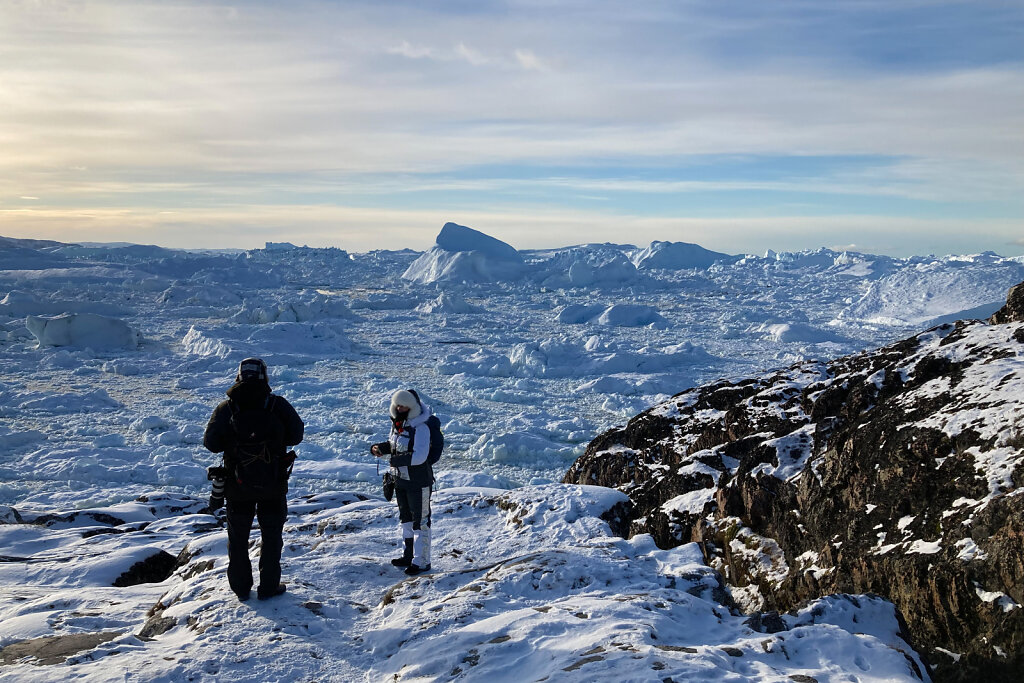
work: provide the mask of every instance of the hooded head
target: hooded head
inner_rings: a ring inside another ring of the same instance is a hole
[[[236,382],[261,381],[268,384],[268,374],[266,362],[259,358],[245,358],[239,365],[238,371],[235,380]]]
[[[390,414],[393,419],[399,419],[398,407],[405,407],[409,409],[408,414],[404,419],[412,419],[421,414],[422,408],[417,396],[413,390],[398,390],[391,396]]]

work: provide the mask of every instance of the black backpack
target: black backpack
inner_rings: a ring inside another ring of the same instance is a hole
[[[425,464],[432,466],[438,462],[441,456],[444,445],[444,436],[441,430],[441,424],[438,417],[432,414],[427,419],[424,424],[428,427],[430,440],[428,454]],[[412,452],[415,442],[415,430],[411,430],[408,448]]]
[[[441,423],[437,416],[432,414],[425,422],[430,431],[430,442],[427,460],[426,463],[432,466],[438,462],[441,456],[444,445],[444,436],[441,430]]]
[[[430,444],[426,464],[433,465],[437,463],[441,456],[444,445],[444,437],[441,427],[441,423],[438,417],[432,414],[425,422],[429,429],[430,433]],[[410,388],[408,391],[422,404],[419,395],[415,390]],[[413,443],[411,440],[408,448],[412,449]],[[415,431],[411,434],[414,438]]]
[[[281,420],[273,411],[276,396],[270,394],[259,408],[240,409],[233,401],[229,402],[232,413],[230,423],[235,435],[235,460],[234,477],[242,492],[253,497],[272,497],[280,492],[282,484],[287,480],[290,466],[282,455],[284,451],[284,426]]]

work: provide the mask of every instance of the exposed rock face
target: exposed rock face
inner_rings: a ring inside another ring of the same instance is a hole
[[[992,324],[1004,324],[1014,322],[1024,322],[1024,281],[1009,290],[1009,292],[1006,305],[994,314],[988,321]]]
[[[904,615],[911,638],[931,663],[936,681],[1018,681],[1024,668],[1024,346],[1024,285],[1012,289],[1004,324],[991,325],[975,321],[942,326],[879,350],[826,362],[807,362],[761,377],[693,388],[633,418],[625,427],[598,436],[564,477],[566,482],[617,487],[630,495],[633,511],[618,510],[632,533],[651,533],[662,548],[697,541],[709,562],[724,572],[737,602],[749,610],[790,610],[807,600],[834,593],[874,593],[892,600]]]
[[[123,587],[136,585],[144,583],[158,583],[167,579],[176,568],[177,558],[162,550],[158,550],[147,558],[135,563],[115,580],[113,585],[117,587]]]

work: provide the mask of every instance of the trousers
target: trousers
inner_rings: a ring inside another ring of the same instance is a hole
[[[230,588],[237,594],[244,595],[250,591],[254,581],[249,552],[249,539],[254,517],[258,520],[261,533],[261,546],[259,563],[260,587],[268,591],[274,591],[280,583],[281,573],[281,557],[283,545],[283,528],[287,515],[286,494],[282,493],[279,497],[253,501],[226,499],[228,546],[228,580]]]
[[[403,539],[413,539],[413,563],[421,568],[430,566],[431,536],[431,514],[430,501],[432,490],[432,486],[420,487],[399,480],[396,484],[395,495],[399,510],[399,516]]]

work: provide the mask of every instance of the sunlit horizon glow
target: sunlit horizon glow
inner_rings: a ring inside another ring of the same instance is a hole
[[[202,2],[66,1],[0,4],[0,236],[68,241],[149,243],[182,248],[254,248],[269,240],[353,250],[428,248],[446,220],[468,225],[525,250],[594,242],[688,241],[731,254],[850,245],[860,251],[898,255],[1024,251],[1024,5],[995,1],[709,3],[511,2],[452,3],[374,2],[248,2],[231,8]]]

